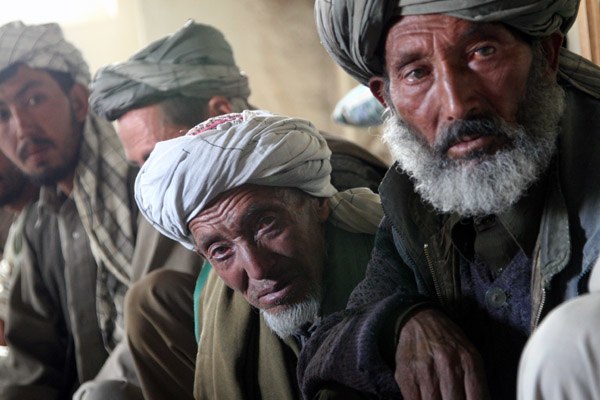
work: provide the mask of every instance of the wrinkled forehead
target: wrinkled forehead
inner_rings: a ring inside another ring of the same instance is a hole
[[[214,200],[191,220],[188,226],[198,246],[214,236],[236,236],[243,233],[250,227],[255,225],[256,221],[266,215],[279,216],[289,215],[294,212],[296,199],[300,198],[293,189],[255,185],[244,185],[223,193]]]
[[[382,37],[382,43],[384,44],[392,39],[401,40],[417,35],[428,35],[434,38],[453,37],[473,37],[498,33],[509,34],[529,42],[533,39],[531,37],[501,22],[476,22],[444,14],[426,14],[422,15],[412,15],[396,17],[391,21]]]
[[[380,59],[385,71],[391,58],[397,59],[399,57],[406,62],[423,57],[429,57],[441,53],[455,53],[463,51],[476,42],[491,41],[504,43],[518,41],[528,45],[533,44],[533,39],[514,29],[500,22],[474,22],[442,14],[428,14],[426,15],[413,15],[396,18],[384,35],[379,51]],[[441,58],[447,55],[440,54]]]
[[[297,188],[291,187],[272,186],[247,184],[228,191],[219,196],[221,203],[231,199],[247,199],[249,203],[260,203],[278,205],[291,208],[304,200],[313,197]]]
[[[216,223],[241,224],[250,216],[264,212],[291,212],[302,200],[312,197],[296,188],[280,187],[276,187],[261,185],[246,184],[222,193],[213,200],[201,211],[197,215],[189,224],[191,230],[193,224],[212,224]]]
[[[207,204],[190,223],[190,227],[194,221],[199,224],[210,224],[216,221],[228,221],[230,222],[241,219],[252,208],[274,206],[283,204],[283,196],[280,188],[258,185],[245,184],[221,193]]]

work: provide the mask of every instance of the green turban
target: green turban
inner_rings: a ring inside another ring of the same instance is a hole
[[[106,66],[97,71],[91,86],[90,104],[96,113],[111,120],[117,119],[129,110],[159,102],[173,96],[181,96],[207,99],[216,95],[226,96],[233,104],[241,102],[245,103],[250,93],[247,77],[239,69],[234,60],[232,49],[221,32],[210,26],[189,21],[183,27],[173,34],[152,43],[135,54],[127,61]]]
[[[383,75],[383,63],[378,51],[391,19],[398,16],[440,13],[475,22],[501,22],[533,37],[545,37],[557,31],[566,33],[575,20],[580,0],[315,0],[315,14],[318,31],[323,45],[335,61],[351,75],[363,84],[368,84],[371,77]],[[562,48],[560,60],[559,73],[562,78],[587,93],[600,99],[600,71],[597,66]]]

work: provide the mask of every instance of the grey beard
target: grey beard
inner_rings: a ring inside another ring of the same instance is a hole
[[[554,82],[549,82],[545,76],[541,53],[536,53],[534,48],[534,62],[528,81],[526,94],[519,108],[518,125],[512,126],[497,117],[484,116],[455,122],[440,134],[440,140],[431,148],[416,131],[388,109],[382,138],[389,147],[390,153],[398,162],[400,167],[413,179],[417,193],[440,213],[455,213],[467,217],[502,213],[514,204],[547,168],[556,150],[556,138],[558,134],[558,124],[565,107],[564,90]],[[487,135],[505,136],[509,145],[493,154],[475,152],[467,159],[457,160],[449,159],[446,152],[449,143],[448,136],[459,137],[462,129],[466,134],[480,128]]]
[[[272,314],[265,310],[261,310],[261,314],[269,328],[282,339],[291,336],[299,331],[303,325],[314,322],[318,314],[320,307],[320,296],[312,294],[304,301],[294,304],[275,314]]]

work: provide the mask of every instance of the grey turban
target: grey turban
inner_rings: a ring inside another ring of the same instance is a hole
[[[378,50],[389,23],[395,16],[440,13],[472,21],[483,22],[502,22],[530,36],[543,37],[559,30],[565,33],[572,25],[576,17],[580,0],[315,0],[315,14],[318,31],[323,45],[336,62],[357,80],[366,85],[371,77],[383,75],[383,67]],[[600,98],[600,74],[598,68],[578,56],[561,49],[560,76],[587,93]]]
[[[19,20],[0,26],[0,71],[18,63],[22,63],[32,68],[53,70],[70,74],[76,82],[87,86],[90,80],[89,68],[82,56],[81,52],[65,39],[59,25],[53,23],[38,25],[26,25]]]
[[[110,120],[117,119],[127,111],[155,103],[175,95],[179,95],[187,97],[208,99],[216,95],[221,95],[231,99],[246,99],[250,94],[247,77],[239,69],[235,62],[231,48],[221,32],[210,26],[189,21],[183,27],[173,34],[152,43],[135,54],[127,61],[106,66],[98,70],[92,83],[90,101],[93,110],[98,114]]]
[[[143,215],[162,233],[190,249],[194,248],[194,240],[188,228],[188,223],[213,200],[222,193],[245,184],[297,188],[313,196],[331,198],[332,223],[354,232],[374,233],[382,216],[379,196],[364,188],[356,189],[351,193],[339,193],[330,183],[331,164],[329,159],[331,154],[326,142],[315,127],[306,120],[275,115],[258,110],[220,116],[210,119],[195,127],[183,136],[158,143],[138,174],[135,184],[135,198]]]

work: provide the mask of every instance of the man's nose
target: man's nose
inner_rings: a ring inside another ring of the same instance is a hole
[[[460,119],[464,119],[466,116],[476,112],[479,107],[479,98],[477,94],[478,82],[477,78],[473,72],[467,67],[462,67],[448,63],[444,63],[439,70],[439,75],[436,80],[437,90],[436,92],[441,109],[440,122],[445,124]]]
[[[273,271],[273,267],[275,264],[275,257],[273,253],[262,247],[257,245],[250,245],[244,247],[242,260],[244,269],[247,275],[250,280],[260,280],[269,279]]]
[[[34,129],[35,124],[31,117],[30,113],[24,107],[18,106],[12,106],[11,109],[13,123],[16,130],[16,135],[19,140],[21,140],[29,138],[35,130]]]

